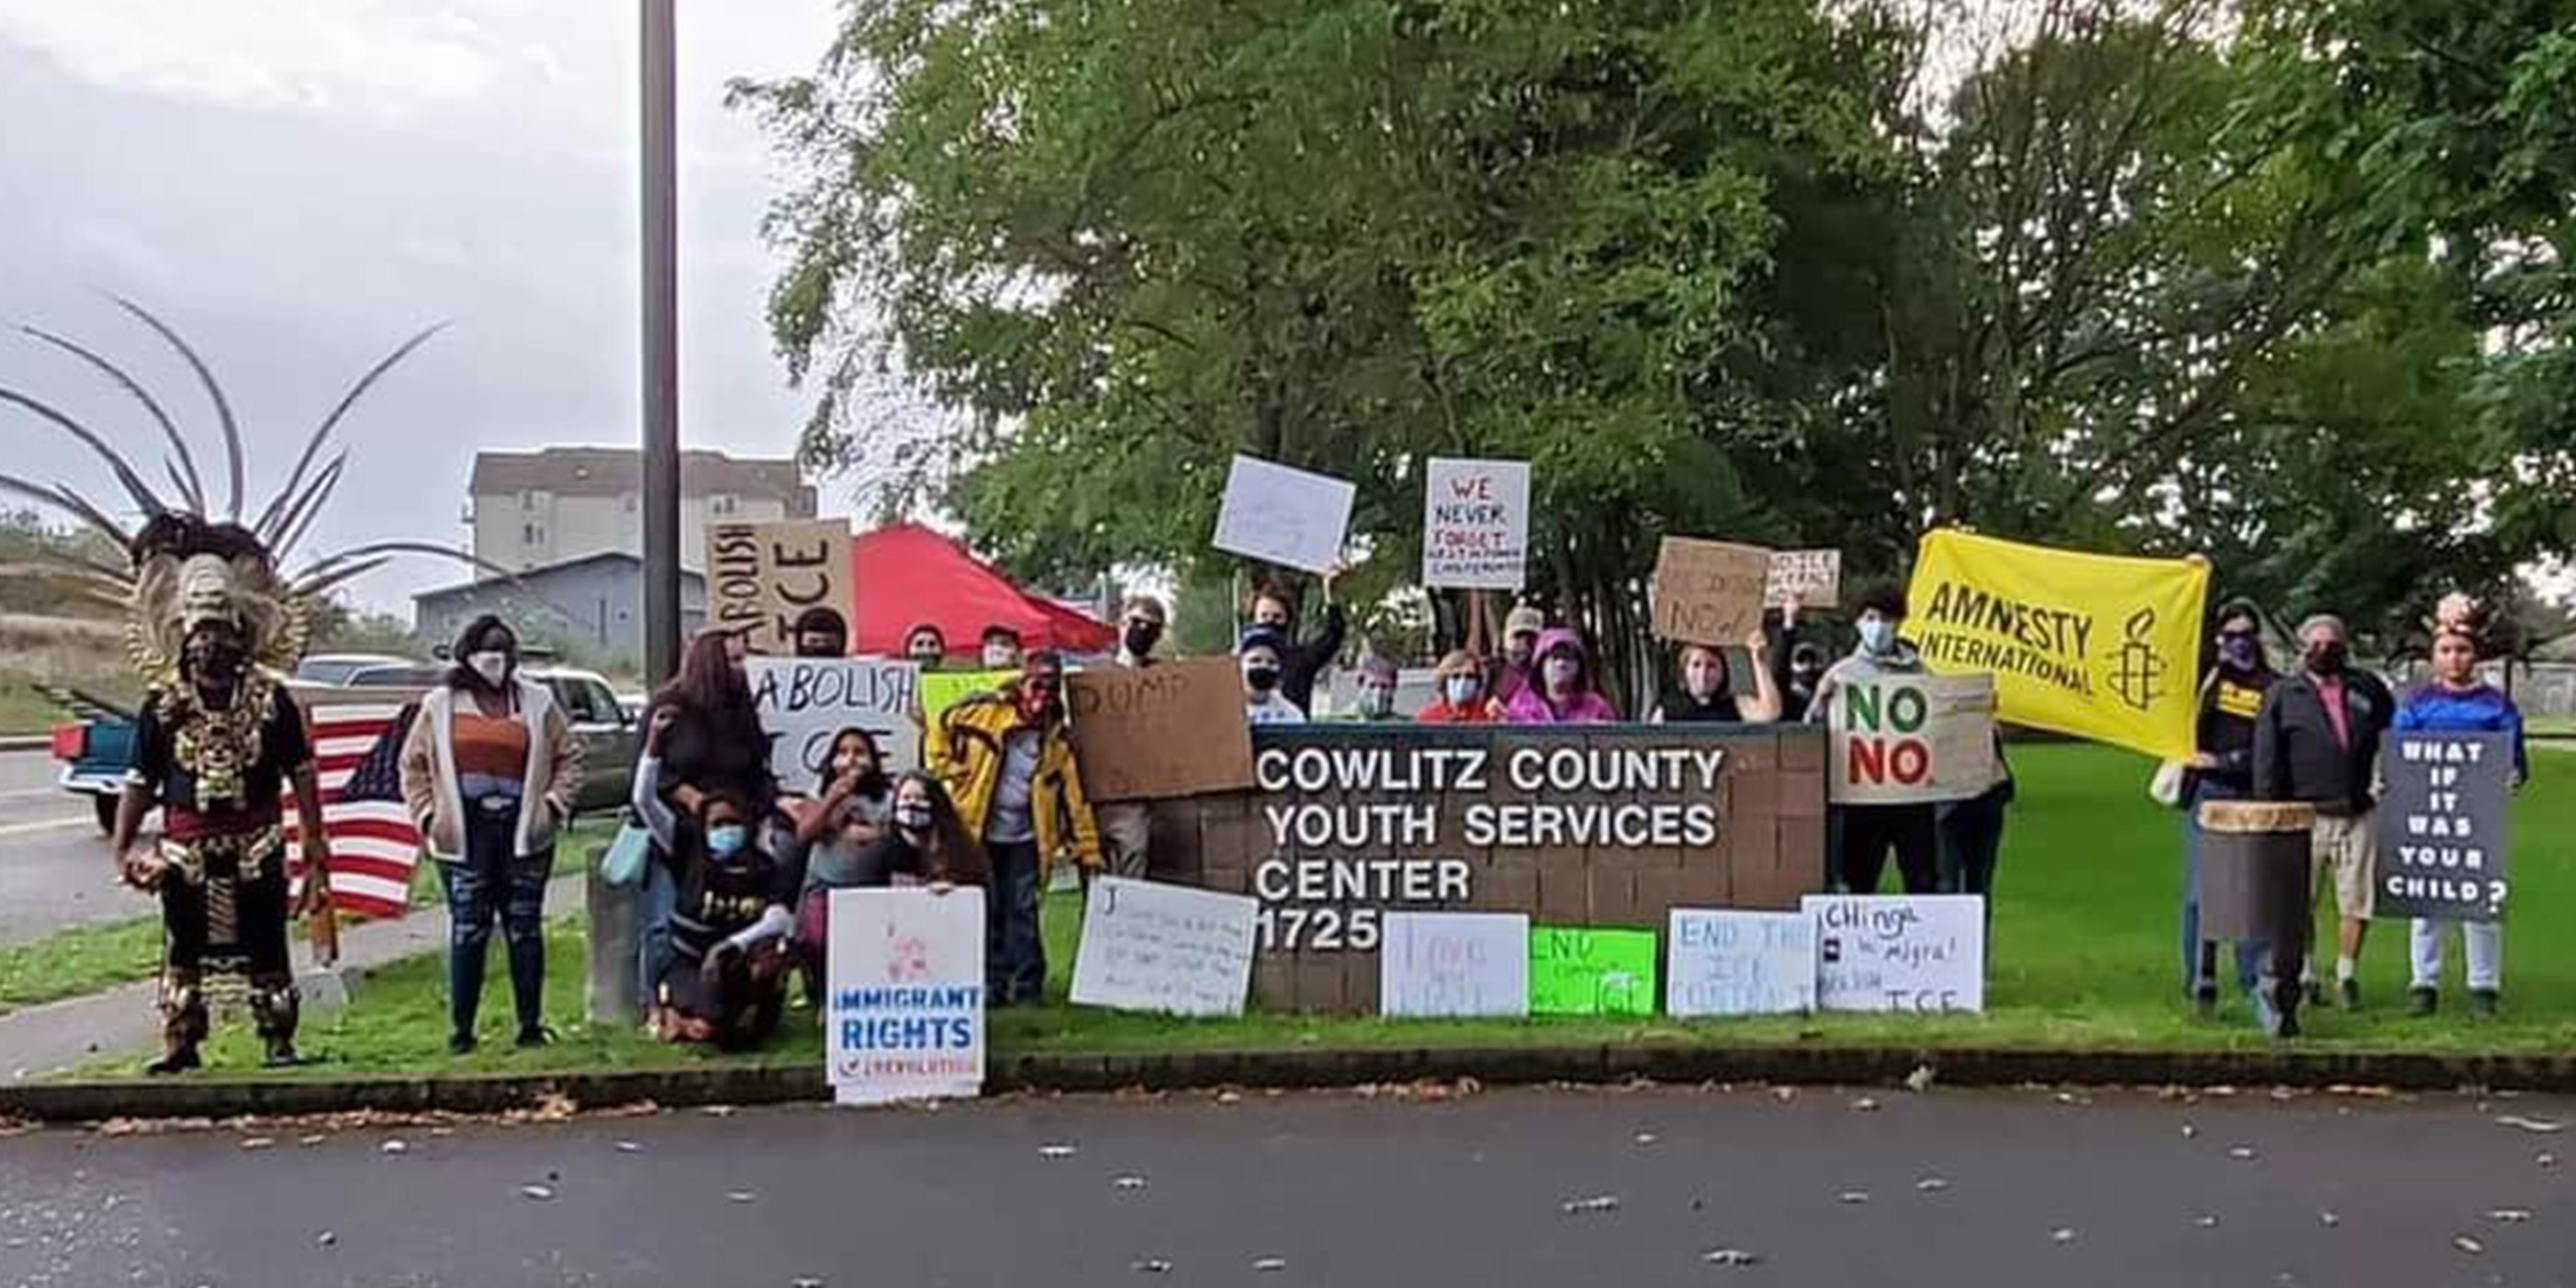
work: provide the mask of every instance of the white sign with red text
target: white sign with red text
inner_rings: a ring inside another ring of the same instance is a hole
[[[1428,588],[1454,588],[1516,590],[1522,588],[1530,527],[1530,468],[1527,462],[1431,458],[1426,465],[1422,584]]]

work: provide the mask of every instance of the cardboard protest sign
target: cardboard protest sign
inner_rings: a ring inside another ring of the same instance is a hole
[[[1670,913],[1665,1011],[1676,1017],[1755,1015],[1808,1012],[1817,1006],[1817,943],[1814,918],[1806,914],[1674,908]]]
[[[1529,941],[1530,1012],[1540,1015],[1652,1015],[1656,1006],[1657,935],[1652,931],[1548,926],[1533,928]]]
[[[2393,731],[2387,733],[2380,761],[2386,784],[2377,813],[2380,838],[2375,915],[2482,921],[2502,919],[2508,891],[2510,784],[2514,769],[2513,737],[2505,733]]]
[[[839,612],[846,629],[855,630],[851,536],[844,520],[818,520],[769,523],[711,523],[704,530],[708,623],[744,630],[753,651],[781,655],[792,653],[794,620],[810,607],[827,607]]]
[[[1380,1010],[1388,1017],[1526,1017],[1530,1012],[1530,920],[1526,914],[1434,912],[1394,912],[1386,915],[1380,954]]]
[[[1242,1014],[1249,989],[1257,900],[1244,896],[1115,877],[1100,877],[1087,894],[1071,992],[1073,1003],[1123,1010],[1197,1016]]]
[[[935,720],[951,706],[972,694],[997,691],[1004,684],[1017,678],[1021,672],[1011,670],[992,671],[927,671],[920,675],[918,688],[921,707],[925,720]]]
[[[987,1070],[984,980],[985,894],[980,888],[960,887],[937,895],[926,890],[844,889],[831,892],[826,1039],[827,1074],[840,1104],[876,1104],[915,1099],[978,1096]]]
[[[1530,525],[1530,468],[1527,462],[1430,458],[1426,466],[1422,585],[1427,588],[1453,588],[1517,590],[1523,586]]]
[[[1764,589],[1764,604],[1770,607],[1782,607],[1794,595],[1805,608],[1830,608],[1839,605],[1841,554],[1838,549],[1817,550],[1773,551]]]
[[[1174,660],[1143,668],[1111,667],[1067,676],[1066,699],[1085,794],[1096,801],[1150,799],[1243,789],[1254,785],[1253,761],[1238,669],[1229,658]]]
[[[747,660],[746,677],[763,731],[770,736],[770,768],[785,791],[811,792],[828,772],[833,740],[843,729],[860,728],[873,736],[888,774],[921,766],[921,731],[910,719],[918,676],[916,663],[889,659],[804,659],[755,657]]]
[[[1981,794],[1994,783],[1994,678],[1990,675],[1938,676],[1922,674],[1889,676],[1868,682],[1839,684],[1829,700],[1828,800],[1841,804],[1882,804],[1967,799]]]
[[[1971,895],[1927,896],[1822,895],[1804,898],[1801,909],[1815,919],[1817,944],[1817,1004],[1824,1011],[1905,1012],[1982,1011],[1985,953],[1984,898]]]
[[[2165,759],[2187,759],[2195,753],[2198,648],[2210,568],[2205,563],[2079,554],[1938,529],[1921,537],[1903,633],[1920,647],[1925,665],[1940,674],[1994,673],[2001,720],[2122,746]]]
[[[1771,552],[1762,548],[1671,536],[1663,538],[1651,588],[1653,631],[1658,637],[1673,642],[1723,646],[1741,644],[1760,623],[1771,563]]]
[[[1356,488],[1347,481],[1300,470],[1239,454],[1233,458],[1212,545],[1218,549],[1319,574],[1339,564]]]

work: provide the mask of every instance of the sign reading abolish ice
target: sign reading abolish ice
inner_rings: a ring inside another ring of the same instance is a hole
[[[1940,673],[1994,673],[2000,718],[2171,759],[2188,759],[2196,750],[2196,658],[2209,570],[2205,563],[2078,554],[1938,529],[1922,536],[1908,598],[1907,637],[1919,644],[1926,666]]]
[[[1817,923],[1810,914],[1674,908],[1670,913],[1667,962],[1666,1013],[1678,1017],[1754,1015],[1807,1012],[1817,1008]]]
[[[771,770],[785,790],[808,791],[828,775],[834,741],[843,730],[861,729],[873,736],[888,774],[919,767],[921,733],[911,717],[919,670],[913,662],[887,659],[802,659],[754,657],[747,661],[746,673],[761,726],[771,739]]]
[[[911,1099],[977,1096],[985,1076],[984,891],[969,886],[938,894],[925,890],[849,889],[832,892],[827,960],[828,983],[827,1072],[840,1104],[875,1104]]]
[[[794,620],[809,608],[824,607],[836,610],[845,624],[854,623],[851,538],[846,521],[805,520],[770,523],[718,523],[707,526],[704,536],[704,563],[709,600],[708,617],[712,623],[746,631],[749,643],[756,649],[781,654],[792,650]]]
[[[1257,901],[1249,897],[1117,877],[1101,877],[1087,894],[1071,992],[1073,1003],[1115,1009],[1185,1015],[1240,1015],[1249,989]]]
[[[1218,549],[1316,573],[1330,571],[1339,561],[1355,493],[1352,483],[1239,454],[1233,458],[1212,545]]]
[[[1524,1018],[1530,1013],[1530,919],[1522,913],[1391,912],[1384,918],[1384,937],[1380,952],[1380,1010],[1386,1016],[1438,1018],[1483,1017]]]
[[[1453,588],[1518,590],[1523,584],[1530,516],[1529,505],[1530,467],[1526,462],[1430,458],[1426,471],[1422,585],[1428,588]]]
[[[1992,675],[1951,676],[1907,675],[1839,685],[1829,705],[1829,801],[1840,804],[1879,804],[1967,799],[1983,793],[1994,781],[1993,720],[1995,693]]]
[[[2510,779],[2515,770],[2512,736],[2504,733],[2393,731],[2387,734],[2381,762],[2386,787],[2378,810],[2381,862],[2376,903],[2379,915],[2486,921],[2501,919],[2506,899]]]
[[[1982,1011],[1986,924],[1980,896],[1878,896],[1826,895],[1805,897],[1801,909],[1816,922],[1818,1007],[1827,1011]]]

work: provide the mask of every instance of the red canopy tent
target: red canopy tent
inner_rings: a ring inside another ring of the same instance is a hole
[[[1078,612],[1029,595],[949,538],[920,525],[902,524],[855,536],[852,543],[856,618],[853,645],[862,654],[900,655],[910,628],[925,623],[940,627],[951,655],[974,656],[983,630],[998,624],[1017,629],[1025,646],[1088,653],[1107,652],[1116,645],[1116,629]]]

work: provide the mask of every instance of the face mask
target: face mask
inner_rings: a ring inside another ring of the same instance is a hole
[[[1266,694],[1275,689],[1280,681],[1280,670],[1276,666],[1264,665],[1247,665],[1243,672],[1247,685],[1256,692]]]
[[[1480,685],[1474,678],[1454,676],[1444,681],[1444,692],[1448,703],[1454,707],[1464,707],[1472,704],[1480,694]]]
[[[2347,661],[2347,647],[2341,643],[2323,643],[2310,645],[2306,653],[2306,665],[2310,671],[2320,676],[2336,676],[2344,671]]]
[[[1363,713],[1372,716],[1382,716],[1392,713],[1395,702],[1395,692],[1391,689],[1370,685],[1361,687],[1359,694],[1359,704]]]
[[[1865,651],[1873,655],[1885,655],[1893,650],[1897,639],[1897,628],[1895,623],[1883,618],[1874,618],[1860,623],[1859,629],[1861,642]]]
[[[1286,609],[1267,605],[1255,610],[1254,623],[1284,630],[1288,627],[1289,619]]]
[[[1126,626],[1123,637],[1126,650],[1131,654],[1140,657],[1149,654],[1159,639],[1162,628],[1142,623],[1136,623]]]
[[[984,646],[980,657],[984,668],[993,670],[1007,669],[1019,664],[1019,651],[1008,645],[994,644]]]
[[[469,666],[486,684],[497,687],[509,676],[510,660],[506,651],[486,650],[472,654],[468,659]]]
[[[721,859],[728,859],[739,855],[748,844],[748,829],[740,824],[719,824],[708,829],[706,839],[707,848],[712,855]]]
[[[2258,641],[2250,635],[2226,635],[2221,637],[2218,652],[2220,661],[2229,668],[2240,671],[2248,671],[2254,669],[2259,657]]]
[[[1582,673],[1580,663],[1570,658],[1555,657],[1547,659],[1544,664],[1543,674],[1548,687],[1555,690],[1570,690]]]
[[[1056,709],[1059,691],[1059,680],[1052,675],[1045,678],[1025,682],[1020,691],[1020,707],[1026,715],[1042,716]]]
[[[933,810],[930,804],[919,802],[897,804],[893,811],[893,818],[898,827],[908,832],[923,833],[930,830],[934,820]]]

